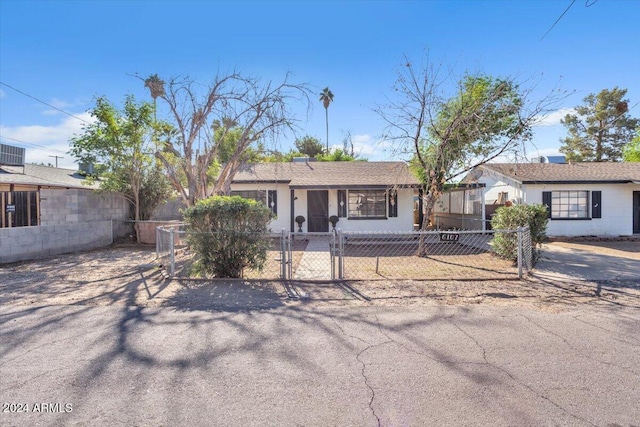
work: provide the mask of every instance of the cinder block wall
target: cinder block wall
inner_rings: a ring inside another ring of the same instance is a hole
[[[98,193],[88,189],[50,190],[40,191],[40,203],[41,225],[33,227],[0,228],[0,263],[15,262],[82,250],[87,250],[109,245],[118,234],[118,230],[123,229],[123,221],[129,217],[129,204],[124,198],[116,194]],[[115,237],[112,229],[112,218],[114,220]]]
[[[126,199],[119,195],[111,193],[100,193],[87,189],[49,190],[40,191],[40,209],[42,226],[73,223],[112,220],[126,220],[129,216],[129,205]]]

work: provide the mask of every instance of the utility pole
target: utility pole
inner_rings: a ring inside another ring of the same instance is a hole
[[[63,156],[51,155],[48,156],[50,157],[54,157],[56,160],[55,167],[58,168],[58,161],[59,157],[61,159],[65,158]]]

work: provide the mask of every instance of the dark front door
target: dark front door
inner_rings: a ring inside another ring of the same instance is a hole
[[[640,191],[634,191],[633,194],[633,234],[640,234]]]
[[[328,205],[328,191],[323,190],[321,191],[307,191],[307,197],[308,225],[308,232],[329,232]]]

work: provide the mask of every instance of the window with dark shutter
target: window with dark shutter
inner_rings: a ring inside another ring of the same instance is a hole
[[[337,201],[338,207],[338,217],[347,217],[347,207],[346,190],[339,190],[337,191],[338,203]]]
[[[542,204],[546,205],[547,207],[547,218],[551,218],[552,198],[552,192],[548,191],[543,191],[542,194]]]
[[[592,201],[591,206],[592,204],[591,217],[594,218],[601,218],[602,211],[601,210],[601,191],[592,191],[591,195]]]
[[[388,217],[397,217],[398,215],[397,191],[391,189],[388,193]]]

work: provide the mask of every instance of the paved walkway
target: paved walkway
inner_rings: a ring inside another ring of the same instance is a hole
[[[331,264],[329,242],[330,238],[327,236],[314,236],[309,238],[309,241],[298,267],[294,271],[293,278],[300,280],[331,280]]]

